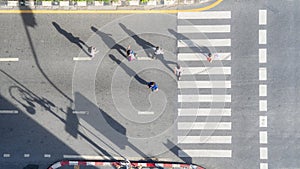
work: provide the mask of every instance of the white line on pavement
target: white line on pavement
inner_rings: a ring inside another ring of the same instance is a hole
[[[202,108],[198,108],[200,109],[178,109],[178,116],[231,116],[231,109],[216,109],[206,108],[208,109]]]
[[[155,112],[145,111],[139,111],[138,114],[141,115],[153,115],[154,113]]]
[[[30,157],[30,154],[24,154],[25,159],[26,158]]]
[[[267,85],[259,85],[259,96],[267,96]]]
[[[259,100],[259,111],[267,111],[267,100]]]
[[[267,69],[265,68],[259,68],[259,80],[264,81],[262,80],[267,80]]]
[[[260,144],[267,144],[268,143],[267,139],[268,141],[267,136],[267,131],[260,131],[259,134],[259,138]]]
[[[178,102],[231,102],[231,95],[178,95]]]
[[[194,39],[192,40],[186,39],[184,40],[178,40],[177,47],[196,47],[207,46],[211,47],[212,46],[216,47],[227,46],[231,46],[231,39]]]
[[[137,57],[137,60],[155,60],[149,57]]]
[[[203,11],[201,12],[182,12],[178,13],[178,19],[230,19],[231,17],[231,11]]]
[[[207,57],[204,54],[200,53],[178,53],[178,60],[181,61],[205,61],[203,60],[207,61]],[[213,56],[213,60],[231,60],[231,53],[213,53],[214,57]]]
[[[230,32],[230,25],[179,25],[181,26],[177,26],[177,32],[180,33],[201,33],[199,32],[206,33],[226,33]]]
[[[259,116],[259,127],[267,127],[267,116]]]
[[[232,140],[232,137],[230,136],[178,136],[178,143],[184,144],[184,143],[188,144],[199,143],[218,144],[231,144]]]
[[[73,111],[73,114],[89,114],[89,111]]]
[[[267,44],[267,30],[259,30],[259,44]]]
[[[268,163],[260,163],[260,169],[268,169]]]
[[[266,147],[260,147],[260,159],[268,159],[268,148]]]
[[[266,25],[267,23],[267,10],[259,10],[259,25]]]
[[[92,60],[92,58],[90,57],[73,57],[73,60],[76,61],[83,61]]]
[[[267,63],[267,49],[266,48],[263,48],[259,49],[259,63]]]
[[[231,81],[178,81],[178,86],[179,90],[181,88],[231,88]]]
[[[19,113],[18,110],[0,110],[0,114],[18,114]]]
[[[206,149],[198,150],[189,150],[183,149],[178,151],[179,157],[229,157],[229,159],[232,155],[232,150],[210,150]]]
[[[5,158],[9,158],[10,156],[10,154],[3,154],[4,159]]]
[[[46,158],[50,158],[52,156],[49,154],[44,154],[45,159]]]
[[[230,75],[231,73],[231,67],[182,67],[183,70],[182,75],[218,75],[216,74],[223,75]]]
[[[1,63],[2,62],[11,61],[19,61],[19,58],[0,58]]]
[[[231,130],[231,122],[178,122],[178,129],[181,130]]]

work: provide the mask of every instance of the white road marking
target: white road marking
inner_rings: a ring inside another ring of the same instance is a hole
[[[267,85],[259,85],[259,96],[267,96]]]
[[[178,129],[181,130],[231,130],[231,122],[178,122]]]
[[[52,156],[49,154],[44,154],[45,159],[46,158],[50,158]]]
[[[259,127],[267,127],[267,116],[259,116]]]
[[[231,102],[231,95],[178,95],[178,102]]]
[[[2,62],[13,61],[19,61],[19,58],[0,58],[1,63]]]
[[[216,74],[225,75],[230,75],[231,73],[231,67],[182,67],[183,70],[182,75],[218,75]]]
[[[212,33],[226,33],[230,32],[230,25],[181,25],[177,26],[177,32],[180,33]]]
[[[230,19],[231,17],[231,11],[207,11],[203,12],[203,11],[201,12],[182,12],[178,13],[178,19]]]
[[[141,115],[153,115],[154,113],[155,112],[147,111],[139,111],[138,114]]]
[[[207,149],[197,150],[192,150],[188,149],[190,150],[182,149],[184,150],[179,150],[178,153],[179,157],[230,157],[228,158],[232,157],[232,150],[211,150]]]
[[[10,154],[3,154],[4,159],[5,158],[9,158],[10,156]]]
[[[260,163],[260,169],[268,169],[268,163]]]
[[[203,60],[207,61],[207,57],[204,54],[200,53],[178,53],[178,60],[181,61],[205,61]],[[214,57],[213,56],[213,60],[231,60],[231,53],[213,53]]]
[[[30,157],[30,154],[24,154],[25,159],[26,158]]]
[[[268,148],[266,147],[260,147],[260,159],[268,159]]]
[[[259,30],[259,44],[267,44],[267,30]]]
[[[178,143],[184,144],[184,143],[188,144],[199,143],[218,144],[231,144],[232,140],[232,137],[230,136],[178,136]]]
[[[178,40],[177,47],[199,47],[204,46],[208,47],[214,46],[212,47],[227,46],[231,46],[231,39],[194,39],[192,40],[186,39],[184,40]]]
[[[0,114],[18,114],[19,113],[18,110],[0,110]]]
[[[267,49],[266,48],[263,48],[259,49],[259,63],[267,63]]]
[[[267,144],[268,143],[267,139],[268,141],[267,136],[267,131],[260,131],[259,134],[259,138],[260,144]]]
[[[267,69],[265,68],[259,68],[259,80],[267,80]]]
[[[73,114],[89,114],[89,111],[73,111]]]
[[[74,159],[78,159],[95,160],[100,160],[111,159],[120,160],[124,160],[124,158],[123,157],[115,156],[116,157],[104,156],[88,155],[63,155],[63,158]],[[141,160],[141,157],[127,157],[127,159],[134,161],[138,161]],[[169,158],[159,158],[159,161],[171,161],[171,159]]]
[[[259,111],[267,111],[267,100],[259,100]]]
[[[137,60],[155,60],[153,58],[149,57],[137,57]]]
[[[267,23],[267,10],[259,10],[259,25],[266,25]]]
[[[92,60],[92,57],[73,57],[73,60],[76,61],[83,61]]]
[[[178,81],[178,87],[179,89],[184,88],[231,88],[231,81]]]
[[[207,108],[209,109],[202,108],[198,108],[200,109],[178,109],[178,116],[231,116],[231,109],[215,109]]]

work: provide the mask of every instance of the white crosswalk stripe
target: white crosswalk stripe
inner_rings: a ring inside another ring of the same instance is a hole
[[[178,37],[177,41],[178,53],[178,64],[182,66],[181,78],[178,82],[178,103],[182,106],[178,108],[178,115],[177,130],[178,128],[177,142],[179,147],[178,154],[179,157],[185,157],[200,158],[204,157],[215,158],[232,158],[232,152],[230,145],[232,144],[232,136],[227,135],[232,128],[231,117],[231,107],[230,109],[231,98],[230,89],[232,88],[230,78],[231,72],[231,68],[230,64],[232,59],[231,50],[231,40],[230,35],[232,26],[228,24],[231,17],[231,11],[206,11],[204,12],[188,12],[178,13],[178,24],[177,29]],[[216,135],[214,131],[219,131],[216,133],[225,133],[221,135]],[[221,103],[224,107],[217,107]],[[209,53],[213,54],[209,59]],[[213,35],[218,33],[218,37]],[[205,107],[200,107],[204,105],[208,105]],[[212,62],[208,61],[212,58]],[[215,144],[216,148],[212,148]]]

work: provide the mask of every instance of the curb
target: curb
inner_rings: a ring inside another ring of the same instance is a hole
[[[57,169],[63,166],[110,166],[118,168],[119,167],[122,165],[126,164],[125,163],[124,161],[60,161],[51,165],[48,169]],[[133,161],[129,164],[133,167],[140,168],[144,167],[151,168],[155,167],[160,168],[158,167],[169,168],[177,168],[196,169],[206,169],[202,167],[197,165],[192,164],[180,163],[165,162],[161,163],[155,162],[137,162],[139,161],[133,162]]]
[[[86,3],[85,6],[78,6],[78,4],[73,4],[68,1],[64,1],[69,3],[70,4],[61,6],[56,4],[57,5],[55,5],[52,1],[45,1],[48,2],[52,2],[52,3],[49,3],[49,6],[42,6],[44,5],[33,3],[35,4],[28,4],[26,3],[22,5],[20,3],[16,3],[11,6],[5,3],[5,4],[0,5],[0,11],[19,10],[67,10],[65,11],[72,10],[146,10],[144,11],[153,10],[172,10],[189,9],[193,9],[198,6],[207,3],[217,3],[223,0],[190,0],[194,2],[196,1],[199,3],[186,3],[184,2],[189,2],[189,0],[163,0],[160,2],[165,1],[170,1],[175,2],[170,4],[165,4],[165,2],[161,4],[150,5],[144,4],[135,5],[121,4],[115,5],[111,4],[103,5],[88,4]],[[17,1],[6,1],[9,2],[19,2]],[[121,3],[125,0],[120,0]],[[178,3],[182,1],[185,3]],[[86,1],[81,1],[83,2],[88,2]]]

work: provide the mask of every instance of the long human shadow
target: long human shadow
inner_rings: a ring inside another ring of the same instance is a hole
[[[29,32],[28,27],[32,27],[33,28],[37,25],[35,17],[32,12],[31,8],[27,6],[23,7],[22,8],[23,9],[24,9],[28,12],[24,13],[21,12],[21,15],[25,31],[30,47],[37,67],[47,81],[61,94],[67,99],[68,99],[70,103],[72,103],[72,99],[69,97],[54,84],[49,78],[41,67],[39,61],[38,57],[35,50],[32,40],[32,39]],[[21,7],[20,6],[20,11],[21,9]]]
[[[142,47],[146,53],[148,57],[151,57],[154,52],[154,50],[155,46],[149,42],[144,40],[144,39],[141,38],[137,35],[131,30],[127,28],[124,24],[120,23],[119,22],[120,27],[130,36],[134,39],[136,43]]]
[[[208,47],[204,46],[199,46],[199,45],[194,43],[194,46],[196,47],[191,47],[189,48],[193,50],[193,52],[197,53],[201,53],[207,55],[208,53],[212,53],[211,52]],[[174,35],[176,39],[184,39],[188,40],[189,38],[180,33],[178,33],[174,30],[172,29],[168,29],[169,32]]]
[[[98,30],[98,29],[93,26],[92,25],[91,30],[94,32],[101,37],[101,38],[110,49],[114,49],[118,51],[120,54],[126,58],[127,57],[126,54],[126,48],[125,48],[122,46],[116,43],[116,42],[111,36],[113,35],[109,34],[108,34]]]
[[[134,77],[138,82],[144,85],[147,85],[147,81],[146,81],[143,79],[134,71],[126,65],[121,62],[123,61],[121,61],[114,56],[115,55],[109,54],[109,57],[119,65],[130,77]]]
[[[69,107],[68,106],[66,111],[65,111],[61,108],[56,107],[55,105],[46,99],[40,97],[34,93],[29,89],[18,81],[13,77],[8,74],[4,71],[0,69],[0,73],[1,72],[8,77],[15,83],[20,87],[16,88],[23,94],[29,95],[28,96],[24,98],[29,98],[30,96],[30,100],[32,100],[32,102],[36,102],[40,104],[45,110],[49,112],[60,121],[66,125],[65,127],[67,132],[71,134],[73,137],[77,137],[77,135],[81,136],[83,138],[103,154],[100,154],[108,157],[110,157],[112,160],[113,158],[106,150],[102,148],[96,143],[85,135],[84,133],[78,130],[79,122],[79,120],[77,116],[73,113],[73,109]],[[52,108],[54,109],[58,109],[66,114],[67,116],[66,120],[64,119],[53,111]],[[28,99],[23,100],[26,101],[29,105],[25,107],[23,102],[21,105],[30,110],[33,109],[32,104],[28,103]],[[16,100],[11,91],[10,89],[10,96]],[[17,100],[17,102],[22,102],[19,100]],[[49,103],[51,107],[49,107]]]
[[[68,32],[62,28],[61,29],[60,25],[55,22],[52,22],[53,25],[59,33],[66,37],[70,42],[75,44],[83,51],[88,55],[90,55],[83,47],[84,45],[87,49],[88,48],[90,47],[83,41],[78,37],[75,37],[72,33]]]

